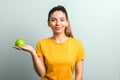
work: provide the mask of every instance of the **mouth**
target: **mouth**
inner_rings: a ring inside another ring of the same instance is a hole
[[[60,27],[55,27],[55,30],[60,30],[62,28]]]

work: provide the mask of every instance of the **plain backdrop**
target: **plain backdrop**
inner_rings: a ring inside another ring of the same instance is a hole
[[[21,38],[25,40],[25,43],[31,45],[34,49],[36,45],[36,42],[40,39],[42,39],[48,37],[52,35],[52,30],[48,27],[47,22],[48,13],[51,8],[58,5],[63,5],[67,9],[69,18],[70,20],[74,37],[79,39],[83,42],[85,51],[86,57],[84,65],[84,69],[83,80],[120,80],[120,0],[0,0],[0,80],[40,80],[40,77],[35,73],[32,62],[31,56],[29,53],[17,50],[12,48],[14,45],[15,41],[17,38]]]

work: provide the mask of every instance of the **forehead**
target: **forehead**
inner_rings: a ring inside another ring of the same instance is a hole
[[[52,13],[50,17],[53,18],[60,18],[61,17],[66,18],[66,16],[64,12],[60,11],[54,11],[56,12]]]

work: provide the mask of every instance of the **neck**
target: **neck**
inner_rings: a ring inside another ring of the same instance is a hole
[[[66,41],[68,38],[65,34],[61,34],[57,35],[52,35],[54,36],[50,38],[52,39],[56,42],[58,43],[62,43]]]

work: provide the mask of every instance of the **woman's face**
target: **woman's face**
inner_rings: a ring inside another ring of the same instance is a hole
[[[57,34],[64,33],[65,27],[68,26],[68,20],[66,18],[65,12],[64,14],[62,11],[55,11],[52,15],[51,13],[50,19],[48,23],[48,24],[51,28],[54,34]]]

